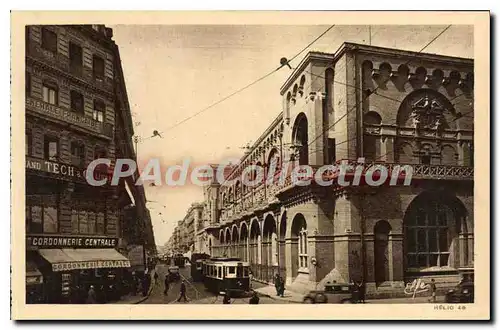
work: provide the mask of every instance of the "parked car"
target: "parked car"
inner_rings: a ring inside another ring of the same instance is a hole
[[[459,283],[454,289],[448,291],[445,296],[445,303],[474,303],[474,282],[468,281]]]
[[[170,266],[168,270],[169,278],[170,281],[176,281],[180,280],[179,266]]]
[[[303,298],[303,303],[320,304],[335,304],[354,303],[352,292],[353,292],[353,285],[346,283],[327,283],[324,290],[317,290],[311,291]]]

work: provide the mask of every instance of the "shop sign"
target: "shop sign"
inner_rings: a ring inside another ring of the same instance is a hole
[[[130,267],[130,262],[127,260],[102,260],[97,261],[81,261],[58,263],[52,264],[52,271],[57,272],[68,271],[82,269],[88,269],[111,268],[126,268]]]
[[[55,106],[51,104],[47,103],[27,97],[26,100],[26,107],[34,111],[50,117],[70,123],[90,130],[97,133],[103,133],[103,127],[101,123],[89,117],[77,114],[71,111]]]
[[[26,285],[34,285],[43,283],[43,277],[41,276],[26,276]]]
[[[118,242],[118,238],[102,237],[87,237],[67,236],[69,237],[61,236],[30,235],[27,235],[27,247],[48,248],[65,248],[69,247],[74,248],[113,248],[117,246]]]
[[[86,171],[72,165],[57,162],[36,158],[30,157],[26,157],[26,169],[44,172],[57,175],[65,179],[85,181],[86,183]],[[108,177],[108,174],[94,169],[94,177],[97,181]]]

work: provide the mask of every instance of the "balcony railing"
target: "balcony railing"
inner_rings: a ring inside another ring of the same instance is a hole
[[[239,217],[277,201],[277,195],[281,194],[295,188],[291,175],[292,171],[291,168],[282,182],[278,181],[279,177],[277,174],[273,183],[263,183],[250,189],[243,197],[226,206],[224,210],[221,214],[221,223],[229,222],[234,218]],[[411,174],[404,171],[405,167],[412,170],[411,180],[473,180],[474,176],[474,171],[473,167],[453,165],[437,165],[415,164],[393,163],[374,163],[364,164],[364,172],[376,165],[384,166],[388,172],[388,183],[391,179],[391,175],[397,176],[398,182],[403,183],[405,178]],[[334,172],[324,173],[323,180],[329,179],[333,181],[331,187],[343,188],[336,183],[339,176],[339,171]],[[348,183],[354,177],[354,168],[359,164],[354,161],[348,161],[348,164],[352,166],[353,170],[347,172],[345,178]],[[311,166],[315,174],[322,166]],[[363,179],[360,184],[365,184]]]
[[[105,124],[88,117],[54,105],[30,97],[26,97],[26,108],[29,110],[58,121],[62,120],[66,122],[97,134],[112,138],[113,136],[113,126],[107,123]]]

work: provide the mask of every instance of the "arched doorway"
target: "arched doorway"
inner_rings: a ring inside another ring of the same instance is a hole
[[[267,282],[272,282],[273,277],[277,270],[277,235],[276,222],[273,216],[269,213],[264,220],[263,229],[263,242],[262,247],[263,255],[262,266],[263,272],[263,280]]]
[[[292,244],[292,274],[294,278],[300,273],[308,273],[309,269],[308,261],[308,241],[307,224],[305,219],[302,214],[298,213],[294,218],[292,222],[291,234]]]
[[[375,277],[375,281],[377,286],[386,281],[392,280],[391,272],[392,260],[392,250],[389,244],[389,235],[392,229],[390,225],[387,221],[381,221],[377,222],[374,228],[374,257]]]
[[[261,231],[259,223],[257,220],[251,221],[250,236],[250,248],[249,246],[250,254],[250,263],[251,269],[255,278],[261,278],[260,274],[261,256]]]
[[[249,247],[248,245],[249,243],[248,237],[249,238],[248,232],[248,228],[245,222],[243,222],[241,226],[240,233],[240,240],[242,247],[243,245],[242,252],[242,257],[241,255],[242,260],[249,262]]]
[[[219,234],[219,245],[217,246],[216,253],[216,257],[220,257],[222,256],[224,252],[225,238],[224,232],[222,229]]]
[[[231,257],[232,255],[232,245],[231,232],[229,228],[226,228],[225,241],[224,251],[223,256]]]
[[[232,256],[241,258],[240,251],[240,245],[238,231],[236,225],[234,225],[232,229],[232,236],[231,234],[233,246],[232,248],[233,252],[232,251]]]
[[[279,249],[278,253],[279,263],[279,271],[280,275],[284,278],[286,277],[286,252],[285,254],[286,241],[285,241],[287,226],[287,215],[286,211],[284,211],[281,216],[281,220],[279,226]]]
[[[426,272],[436,274],[456,271],[460,264],[462,259],[467,259],[469,255],[462,255],[468,253],[467,241],[460,243],[461,233],[468,233],[466,220],[467,212],[461,201],[456,197],[441,191],[432,193],[428,191],[420,194],[412,201],[405,212],[404,223],[404,257],[405,277],[412,277],[416,274],[421,275]]]
[[[307,165],[309,161],[308,140],[308,121],[306,116],[304,113],[300,113],[297,117],[294,124],[292,134],[292,140],[295,147],[295,156],[298,157],[299,165]]]

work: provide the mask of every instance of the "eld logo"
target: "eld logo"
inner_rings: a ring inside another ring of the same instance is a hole
[[[407,283],[404,292],[407,295],[412,295],[412,298],[415,298],[416,294],[421,293],[423,293],[429,291],[429,285],[425,283],[422,279],[418,278],[420,279],[416,279],[411,282]]]

